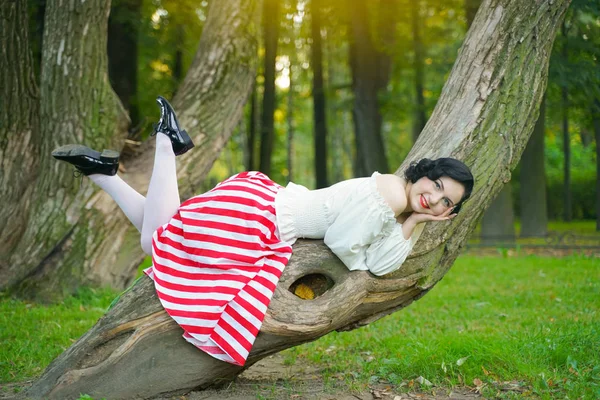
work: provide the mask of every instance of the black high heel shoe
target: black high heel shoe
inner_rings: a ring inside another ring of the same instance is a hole
[[[59,160],[65,161],[73,165],[77,170],[85,175],[100,174],[112,176],[117,173],[119,164],[119,152],[112,150],[103,150],[101,153],[82,145],[69,144],[59,147],[52,152],[52,156]]]
[[[171,141],[173,150],[176,156],[183,154],[195,146],[194,145],[191,139],[185,130],[180,129],[175,113],[173,109],[166,99],[158,95],[157,101],[160,106],[161,112],[161,116],[159,122],[154,125],[154,131],[151,136],[153,136],[160,132],[168,136]]]

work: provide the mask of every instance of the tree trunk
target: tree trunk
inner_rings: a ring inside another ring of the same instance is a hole
[[[293,75],[293,71],[292,67],[294,63],[295,59],[291,53],[289,56],[289,86],[288,93],[287,116],[286,115],[287,123],[287,166],[288,172],[287,181],[289,182],[294,180],[294,137],[295,131],[294,116],[293,112],[294,108],[294,94],[295,96],[294,87],[295,79]],[[292,44],[294,39],[292,37]]]
[[[415,74],[415,108],[413,114],[413,141],[416,141],[419,135],[425,126],[427,121],[426,116],[424,93],[424,47],[421,36],[421,30],[422,20],[420,10],[421,4],[420,0],[410,1],[411,20],[413,39],[414,62],[413,62]]]
[[[25,199],[30,198],[33,190],[32,184],[38,175],[39,160],[36,156],[39,150],[41,138],[39,122],[39,93],[34,74],[34,63],[30,43],[28,25],[28,5],[26,0],[4,1],[0,4],[0,78],[0,95],[2,99],[0,103],[0,196],[2,203],[0,210],[0,221],[3,221],[3,227],[0,231],[0,255],[4,255],[19,241],[30,219]],[[4,258],[0,258],[0,289],[9,279],[6,273],[10,265]]]
[[[176,41],[176,46],[173,64],[173,80],[175,91],[184,77],[183,74],[183,49],[185,37],[184,27],[181,25],[177,25],[175,29]]]
[[[597,173],[596,182],[596,231],[600,231],[600,101],[597,97],[593,102],[592,114],[593,126],[595,138],[596,146],[596,156],[597,162],[596,169]]]
[[[108,71],[111,84],[129,115],[132,125],[136,127],[139,122],[139,110],[137,98],[138,89],[137,74],[138,36],[138,29],[141,12],[142,0],[113,0],[108,25],[108,43],[107,47],[108,57]]]
[[[294,246],[294,254],[277,287],[260,333],[250,355],[247,366],[269,355],[298,344],[313,340],[334,330],[349,330],[365,325],[404,307],[428,292],[452,266],[483,211],[509,179],[532,132],[546,84],[549,54],[556,31],[568,6],[568,1],[532,2],[485,0],[464,43],[437,105],[425,130],[398,171],[403,171],[410,162],[426,157],[453,156],[463,160],[472,168],[476,183],[473,194],[453,223],[430,224],[426,227],[410,257],[399,270],[382,278],[376,278],[364,271],[349,272],[321,241],[301,241]],[[83,393],[111,399],[154,396],[185,392],[231,379],[243,369],[212,359],[180,338],[182,331],[161,309],[151,281],[144,276],[92,329],[52,363],[26,395],[35,398],[70,398]],[[313,300],[299,299],[289,289],[293,283],[311,273],[328,277],[333,286]]]
[[[483,243],[490,244],[494,244],[507,241],[511,242],[515,239],[514,216],[512,197],[512,185],[508,182],[493,201],[483,216],[481,226],[481,238]]]
[[[562,119],[563,141],[564,169],[563,168],[564,179],[564,189],[563,193],[564,211],[564,220],[569,223],[572,219],[572,204],[571,185],[570,162],[571,155],[568,110],[569,106],[568,97],[568,89],[567,84],[563,82],[561,89],[562,112],[563,110]],[[566,26],[563,21],[562,30],[562,34],[564,38],[564,42],[562,50],[562,57],[568,64],[568,54]]]
[[[349,8],[352,37],[350,47],[350,63],[352,72],[354,97],[353,108],[353,117],[355,128],[356,159],[355,175],[360,176],[370,175],[374,171],[385,173],[389,170],[383,141],[381,134],[381,116],[379,110],[377,91],[378,87],[377,55],[370,32],[368,24],[368,10],[366,0],[358,0]]]
[[[313,101],[314,123],[315,163],[316,188],[322,188],[328,186],[327,171],[327,130],[326,111],[325,94],[323,80],[322,51],[320,0],[311,0],[310,6],[311,16],[311,35],[312,39],[311,52],[311,64],[313,72]]]
[[[273,148],[274,136],[274,115],[276,99],[275,86],[276,71],[275,68],[279,30],[279,0],[264,0],[264,35],[265,45],[264,68],[264,87],[261,123],[260,164],[259,170],[267,175],[271,175],[271,160]]]
[[[120,148],[119,141],[112,136],[126,130],[122,122],[124,113],[106,79],[106,41],[97,38],[106,38],[108,6],[100,13],[98,4],[74,2],[72,10],[50,2],[47,10],[42,93],[42,132],[44,141],[38,158],[44,172],[38,181],[32,214],[36,216],[17,245],[2,252],[2,288],[19,286],[22,294],[47,299],[75,289],[82,283],[123,288],[130,284],[144,255],[139,245],[139,234],[107,195],[98,191],[87,179],[75,184],[71,168],[50,159],[50,150],[64,143],[83,143],[95,148]],[[182,198],[192,197],[240,118],[256,72],[257,26],[260,16],[260,0],[227,0],[212,3],[195,59],[173,102],[181,123],[192,137],[196,145],[195,151],[178,158],[179,186]],[[153,165],[154,141],[148,141],[138,155],[122,161],[127,171],[119,174],[138,191],[145,193]],[[76,18],[101,18],[105,21],[76,20]],[[82,31],[61,32],[68,27],[76,27]],[[52,91],[52,86],[62,89]]]
[[[537,237],[546,235],[548,219],[547,212],[546,185],[544,158],[545,114],[545,99],[541,103],[539,116],[532,135],[525,149],[521,159],[520,176],[520,195],[521,237]]]
[[[52,271],[52,277],[42,283],[60,291],[64,287],[72,286],[84,274],[81,264],[85,257],[88,246],[106,235],[105,225],[97,213],[88,212],[94,189],[85,182],[79,191],[73,181],[72,170],[59,166],[50,156],[51,149],[65,143],[84,143],[97,148],[119,148],[127,126],[126,114],[107,80],[106,36],[109,2],[105,0],[95,0],[84,2],[74,2],[64,6],[56,2],[49,2],[46,7],[45,16],[39,104],[40,120],[37,152],[29,155],[36,160],[34,165],[27,165],[27,155],[19,166],[23,170],[33,170],[35,165],[40,165],[36,181],[24,181],[31,186],[29,194],[20,200],[27,207],[28,221],[25,230],[12,224],[21,222],[16,218],[10,219],[5,232],[24,232],[14,238],[9,247],[3,247],[0,254],[2,275],[0,286],[4,288],[13,286],[43,270]],[[37,294],[44,294],[44,288],[35,284],[29,287]],[[17,184],[23,178],[15,177],[10,184]]]
[[[43,42],[44,20],[46,4],[46,0],[28,0],[29,14],[29,42],[31,50],[33,54],[33,63],[36,77],[39,78],[40,74]]]
[[[257,87],[258,83],[255,77],[252,87],[250,103],[250,110],[248,120],[247,152],[246,163],[246,170],[251,171],[256,169],[255,155],[256,139],[256,132],[259,131],[258,120],[258,91]]]

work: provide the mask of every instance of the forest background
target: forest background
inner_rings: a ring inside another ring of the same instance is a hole
[[[377,115],[363,115],[375,129],[366,134],[382,136],[383,152],[368,155],[381,172],[389,172],[389,165],[395,165],[406,156],[436,103],[479,2],[475,0],[427,1],[385,0],[370,2],[356,1],[353,8],[338,0],[304,1],[299,0],[266,1],[263,22],[263,43],[259,49],[260,62],[253,95],[246,108],[244,117],[209,174],[205,188],[241,170],[260,169],[282,184],[291,180],[313,188],[317,186],[317,174],[328,184],[369,173],[357,163],[356,127],[353,117],[356,101],[376,102]],[[542,128],[544,138],[543,151],[522,156],[543,157],[543,176],[536,177],[541,183],[529,189],[545,190],[548,219],[597,219],[599,206],[597,178],[598,140],[600,136],[600,67],[600,6],[593,0],[574,0],[553,48]],[[156,95],[173,96],[193,59],[208,10],[208,1],[168,1],[117,0],[112,2],[108,38],[109,72],[112,85],[131,116],[130,139],[134,141],[147,137],[157,116]],[[521,214],[521,198],[527,201],[527,194],[520,194],[520,171],[518,167],[510,183],[510,207],[491,207],[501,219]],[[45,1],[31,0],[30,5],[31,37],[37,39],[40,50]],[[357,81],[373,81],[375,93],[354,92]],[[326,163],[317,168],[314,155],[317,150],[326,155]],[[315,137],[325,136],[326,149],[315,149]],[[490,235],[506,235],[507,231],[495,223]],[[261,143],[269,140],[273,143],[270,152],[261,148]],[[325,95],[322,101],[313,102],[314,93]],[[322,55],[316,58],[315,45]]]
[[[268,1],[264,3],[263,42],[259,47],[260,62],[252,97],[245,108],[245,115],[212,168],[203,187],[207,188],[242,169],[261,169],[282,185],[291,180],[313,188],[372,172],[367,166],[386,172],[405,157],[433,109],[478,6],[478,0],[407,0],[354,1],[352,7],[339,0],[304,1],[300,0]],[[597,171],[600,131],[600,5],[593,0],[574,0],[553,48],[545,105],[537,129],[543,136],[542,148],[524,153],[522,162],[543,158],[543,167],[530,169],[532,175],[523,190],[545,192],[547,219],[598,219],[597,230],[600,225]],[[129,112],[131,124],[128,147],[147,137],[157,116],[156,95],[172,98],[193,59],[208,11],[208,1],[168,1],[117,0],[112,2],[108,38],[109,73],[112,85]],[[522,204],[532,203],[531,196],[521,191],[521,168],[517,168],[510,183],[491,208],[498,221],[521,215]],[[31,37],[41,50],[45,1],[31,0],[30,5]],[[359,135],[380,136],[381,150],[363,156],[358,146]],[[492,221],[488,235],[508,235],[511,230]],[[538,218],[538,226],[531,229],[536,236],[546,234],[546,220]],[[373,103],[372,112],[361,113],[358,102]],[[533,197],[533,207],[540,209],[540,193]],[[372,87],[362,91],[361,82],[372,82]],[[361,156],[369,160],[361,164]]]

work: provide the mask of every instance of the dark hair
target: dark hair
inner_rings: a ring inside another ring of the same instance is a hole
[[[454,208],[453,214],[460,211],[462,204],[470,197],[474,183],[474,179],[472,174],[467,166],[459,160],[451,158],[440,158],[433,160],[425,158],[417,162],[412,162],[405,172],[405,178],[410,182],[414,183],[424,176],[434,181],[441,177],[446,176],[462,184],[465,188],[465,192],[460,201]]]

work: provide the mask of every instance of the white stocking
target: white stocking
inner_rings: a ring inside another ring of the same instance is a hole
[[[169,222],[176,213],[180,205],[180,200],[177,181],[175,156],[170,139],[162,133],[158,133],[156,137],[156,149],[153,170],[147,194],[144,208],[141,241],[142,249],[148,254],[152,254],[152,236],[159,227]]]
[[[145,198],[117,175],[111,176],[100,174],[93,174],[88,176],[91,180],[111,196],[134,226],[141,232],[142,228],[144,213]]]

